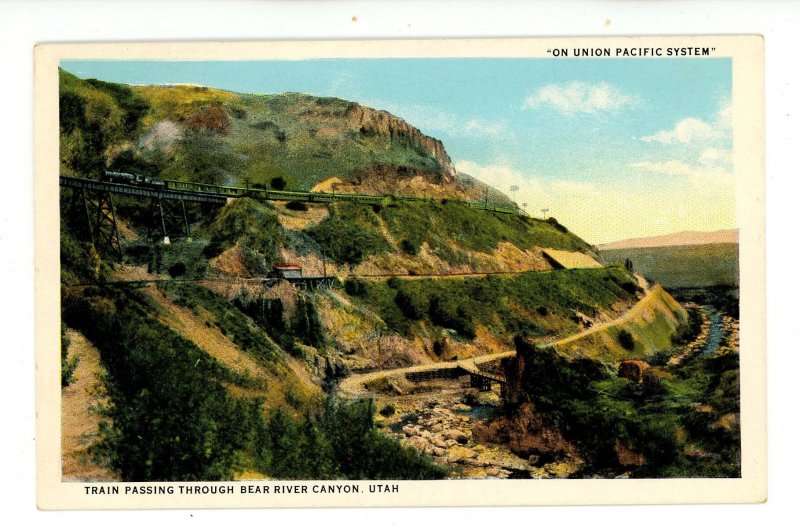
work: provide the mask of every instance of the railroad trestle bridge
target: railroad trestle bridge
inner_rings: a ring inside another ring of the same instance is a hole
[[[175,239],[191,237],[191,225],[187,212],[186,203],[197,203],[219,207],[225,205],[229,199],[247,197],[264,201],[295,201],[313,203],[329,203],[341,201],[378,205],[387,205],[394,201],[432,203],[440,199],[428,197],[394,196],[262,189],[258,188],[227,186],[168,180],[149,180],[150,184],[139,184],[62,175],[59,179],[59,186],[72,190],[72,199],[69,207],[72,218],[76,220],[80,235],[93,243],[98,252],[112,255],[118,260],[123,259],[113,195],[121,195],[150,201],[148,212],[148,239],[168,242]],[[490,203],[486,201],[472,201],[450,200],[472,208],[507,214],[526,215],[515,207]]]

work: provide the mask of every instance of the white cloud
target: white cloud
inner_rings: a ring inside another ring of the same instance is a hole
[[[719,149],[711,147],[704,149],[697,159],[699,163],[707,166],[719,164],[730,165],[732,162],[732,154],[731,150],[725,149]]]
[[[525,186],[531,184],[531,178],[503,163],[494,164],[485,166],[481,165],[469,160],[459,160],[454,164],[458,170],[477,178],[482,181],[504,192],[508,191],[511,186]]]
[[[551,107],[562,114],[570,116],[577,114],[597,114],[601,112],[613,111],[626,107],[639,105],[639,97],[624,94],[608,83],[589,84],[584,82],[574,81],[569,83],[558,85],[552,84],[541,87],[534,93],[526,98],[523,103],[523,109],[545,107]]]
[[[701,195],[708,195],[733,194],[734,177],[730,169],[730,151],[711,148],[707,148],[700,155],[695,163],[688,163],[677,160],[671,160],[664,162],[643,161],[629,164],[629,167],[668,177],[675,182],[685,182],[697,193]]]
[[[687,118],[678,122],[672,130],[663,130],[641,138],[645,142],[656,142],[664,144],[671,144],[675,142],[686,144],[695,142],[715,139],[720,136],[720,131],[716,129],[710,124],[696,118]]]
[[[488,136],[495,138],[498,138],[509,134],[508,125],[504,122],[498,121],[494,122],[475,119],[470,119],[461,128],[461,132],[467,135]],[[453,134],[458,134],[457,132],[453,132]]]
[[[709,123],[694,117],[685,118],[677,122],[671,130],[664,130],[639,138],[645,142],[656,142],[664,144],[680,143],[685,144],[700,144],[725,138],[730,134],[731,124],[731,102],[727,99],[720,102],[720,107],[713,122]]]

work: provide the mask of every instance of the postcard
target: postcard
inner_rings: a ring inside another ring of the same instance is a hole
[[[764,40],[756,35],[614,38],[42,44],[35,48],[36,129],[37,479],[40,509],[83,509],[695,503],[754,503],[766,500],[766,401],[764,199]]]

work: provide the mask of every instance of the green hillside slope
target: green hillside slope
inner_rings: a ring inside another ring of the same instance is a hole
[[[270,186],[277,177],[288,189],[306,189],[334,177],[344,184],[367,186],[387,180],[409,180],[417,176],[429,184],[447,188],[452,196],[480,196],[484,187],[470,179],[457,178],[455,170],[441,142],[425,135],[399,117],[344,100],[293,93],[270,95],[246,95],[197,86],[130,86],[93,80],[82,80],[64,70],[60,72],[60,92],[62,139],[61,161],[63,170],[94,177],[102,167],[145,173],[170,179],[224,184]]]
[[[60,72],[60,171],[96,179],[104,169],[139,172],[165,179],[299,189],[340,186],[336,192],[423,193],[432,200],[418,203],[387,197],[379,204],[363,204],[337,199],[325,204],[233,198],[218,207],[185,203],[192,238],[149,236],[159,211],[140,197],[114,195],[115,221],[123,257],[118,259],[84,233],[86,208],[72,208],[73,190],[61,189],[62,322],[86,336],[96,348],[107,372],[109,403],[92,452],[97,461],[126,480],[212,480],[236,478],[430,479],[458,471],[440,467],[414,449],[380,433],[373,401],[338,401],[335,385],[348,373],[466,358],[510,350],[516,336],[536,337],[548,342],[615,318],[640,300],[642,292],[633,275],[622,267],[554,270],[543,248],[595,254],[593,248],[556,221],[482,210],[455,199],[482,198],[486,186],[456,172],[442,144],[397,117],[347,101],[298,94],[246,95],[193,86],[128,86],[82,79]],[[298,263],[306,277],[326,274],[325,288],[312,289],[272,277],[279,262]],[[667,303],[647,307],[657,318],[672,318],[659,332],[666,336],[681,310]]]
[[[685,287],[704,287],[720,285],[738,285],[738,245],[733,243],[716,244],[603,250],[599,253],[606,263],[624,262],[627,258],[632,261],[634,270],[668,288]]]

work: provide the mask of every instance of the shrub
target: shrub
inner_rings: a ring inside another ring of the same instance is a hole
[[[415,413],[411,412],[412,413],[407,413],[402,416],[400,421],[402,422],[400,423],[416,423],[419,419],[419,415]]]
[[[354,296],[359,296],[365,294],[366,290],[365,283],[360,280],[352,278],[346,278],[344,285],[345,292],[349,295]]]
[[[446,337],[439,337],[433,341],[433,351],[435,355],[440,356],[446,353],[447,349],[447,341]]]
[[[296,410],[300,410],[303,404],[302,399],[296,388],[293,385],[288,387],[285,391],[284,396],[286,403]]]
[[[387,417],[392,416],[396,411],[395,407],[391,404],[386,404],[379,412],[382,416]]]
[[[247,114],[246,110],[242,108],[237,106],[234,106],[230,108],[231,113],[234,117],[235,118],[239,120],[243,120],[247,118]]]
[[[549,217],[546,221],[546,222],[554,227],[559,231],[563,233],[568,233],[568,229],[557,221],[555,217]]]
[[[406,317],[412,320],[420,320],[425,317],[427,306],[427,300],[421,295],[413,291],[411,291],[400,289],[395,297],[395,302]]]
[[[286,203],[286,208],[290,210],[297,211],[304,211],[302,212],[308,211],[308,206],[304,202],[293,200]]]
[[[284,240],[283,233],[276,213],[268,206],[259,203],[251,199],[244,198],[235,201],[227,205],[214,220],[209,230],[210,236],[210,241],[203,253],[206,257],[212,256],[238,243],[254,252],[258,256],[251,256],[252,263],[259,268],[267,269],[271,268],[278,256],[279,250]]]
[[[634,339],[631,333],[624,329],[621,329],[619,332],[617,337],[619,342],[622,347],[630,351],[634,349],[635,344]]]
[[[632,260],[630,258],[626,258],[624,262],[624,266],[627,271],[632,272],[634,268]]]
[[[281,176],[275,176],[270,181],[270,187],[275,190],[282,190],[286,188],[287,182],[285,178]]]
[[[326,254],[339,264],[358,264],[367,256],[391,250],[390,246],[382,234],[366,222],[360,222],[360,220],[347,219],[334,215],[326,218],[323,222],[308,229],[307,233],[317,241]]]
[[[61,327],[61,386],[66,387],[74,381],[74,373],[77,368],[80,359],[76,356],[70,359],[68,357],[68,350],[70,343],[66,327],[62,322]]]
[[[419,251],[421,245],[415,245],[407,239],[403,239],[400,244],[400,247],[403,252],[407,254],[416,255]]]
[[[435,294],[430,300],[429,309],[429,314],[432,322],[443,327],[452,329],[464,337],[470,339],[475,338],[475,330],[474,326],[463,307],[456,307],[456,304],[449,298],[445,298]]]
[[[168,272],[171,277],[174,278],[182,276],[186,273],[186,266],[183,262],[178,262],[169,267]]]
[[[620,287],[628,293],[634,295],[640,291],[641,291],[641,287],[633,281],[624,281],[620,283]]]

